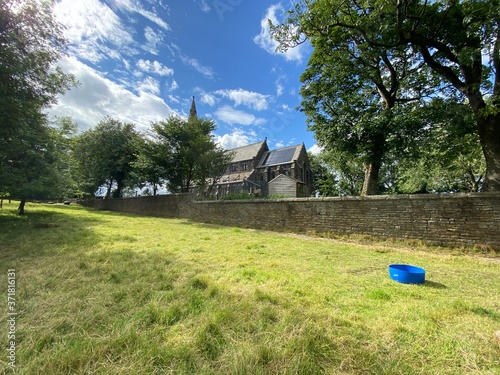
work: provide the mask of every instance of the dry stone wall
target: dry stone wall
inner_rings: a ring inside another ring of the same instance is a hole
[[[413,239],[451,246],[463,246],[482,245],[500,249],[500,193],[477,193],[473,194],[372,196],[366,197],[300,198],[294,199],[192,202],[189,195],[176,195],[122,199],[100,200],[81,202],[87,206],[102,209],[156,216],[186,218],[195,221],[215,224],[295,232],[308,232],[346,234],[359,234],[385,238]]]

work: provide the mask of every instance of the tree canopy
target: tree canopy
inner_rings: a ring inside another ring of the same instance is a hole
[[[432,72],[433,78],[429,82],[445,96],[465,97],[475,117],[475,132],[479,138],[486,164],[486,173],[483,185],[483,190],[500,190],[500,37],[499,30],[500,8],[497,0],[473,1],[438,1],[430,2],[403,0],[399,1],[385,0],[369,0],[364,2],[329,0],[303,0],[296,3],[285,22],[280,25],[272,25],[273,35],[280,43],[279,49],[291,48],[309,38],[314,48],[319,51],[317,60],[326,59],[346,52],[351,59],[367,61],[366,71],[374,61],[389,61],[405,50],[412,58],[400,62],[408,62],[410,84],[406,88],[408,94],[422,82],[422,77],[429,77],[429,73],[422,74],[425,68]],[[393,71],[386,63],[386,71],[379,77],[389,79],[389,88],[399,88],[399,82],[391,79]],[[324,78],[322,70],[316,68],[307,75],[314,78]],[[353,76],[357,85],[365,81],[365,77],[359,72]],[[323,98],[335,99],[331,92],[322,91]],[[383,98],[386,93],[377,85],[377,89]],[[307,79],[303,90],[310,89]],[[346,69],[347,65],[342,63],[339,69]],[[335,96],[343,92],[336,89]],[[366,115],[364,111],[359,113],[359,117]]]
[[[199,186],[203,192],[209,178],[216,179],[221,176],[226,167],[229,160],[227,153],[215,143],[211,134],[215,128],[215,123],[211,120],[202,119],[194,117],[186,120],[178,116],[171,116],[165,120],[152,124],[152,130],[151,135],[154,140],[152,144],[152,155],[150,155],[154,165],[158,166],[163,171],[168,190],[172,192],[189,192],[194,185]]]
[[[38,194],[42,180],[47,180],[47,167],[55,161],[50,142],[52,132],[49,128],[49,123],[43,110],[55,102],[57,95],[63,92],[75,83],[73,77],[65,74],[54,65],[64,53],[65,42],[62,36],[60,27],[53,18],[50,1],[20,0],[0,0],[0,190],[10,192],[12,196],[22,200],[20,211],[22,212],[26,198]]]
[[[133,164],[136,160],[142,137],[136,131],[134,125],[129,123],[125,124],[118,120],[106,116],[97,126],[82,133],[74,140],[73,153],[77,166],[77,176],[81,189],[92,197],[102,185],[106,186],[106,196],[110,197],[112,193],[116,197],[121,197],[124,189],[129,182],[133,168]]]

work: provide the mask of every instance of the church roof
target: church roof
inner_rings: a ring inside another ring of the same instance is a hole
[[[231,161],[232,163],[247,160],[251,160],[257,156],[260,150],[265,147],[267,151],[267,143],[265,140],[260,142],[228,150],[228,152],[234,153]]]
[[[304,144],[299,144],[301,145],[291,146],[270,151],[264,154],[261,161],[258,166],[258,168],[262,167],[266,167],[276,165],[289,163],[293,161],[298,159],[301,150]]]

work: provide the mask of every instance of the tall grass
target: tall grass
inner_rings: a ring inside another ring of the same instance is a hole
[[[29,205],[25,217],[16,216],[14,202],[0,212],[0,290],[2,311],[7,309],[7,269],[16,269],[18,318],[16,336],[16,374],[500,374],[500,345],[494,334],[500,330],[500,264],[499,259],[396,247],[386,244],[356,244],[248,230],[204,225],[183,221],[86,210],[78,206]],[[422,285],[403,285],[388,278],[387,265],[398,262],[418,265],[427,269],[427,282]],[[5,354],[0,360],[0,372],[10,372]],[[6,334],[0,340],[2,350],[8,347]],[[6,316],[2,313],[0,325],[6,329]]]

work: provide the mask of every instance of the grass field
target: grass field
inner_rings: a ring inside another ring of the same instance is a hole
[[[444,250],[390,246],[386,244],[359,244],[224,227],[209,226],[183,221],[87,210],[79,206],[28,205],[24,218],[15,214],[16,205],[6,204],[0,214],[0,272],[1,336],[0,373],[10,373],[8,354],[8,269],[15,269],[15,344],[16,374],[381,374],[500,374],[500,343],[495,335],[500,328],[500,261],[496,256],[462,255]],[[422,285],[404,285],[390,280],[386,266],[392,263],[409,263],[425,268],[427,281]]]

